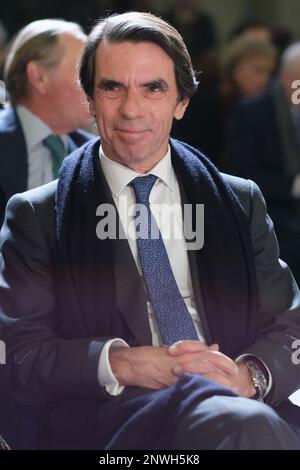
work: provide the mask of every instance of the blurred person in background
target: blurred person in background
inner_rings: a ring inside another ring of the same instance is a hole
[[[6,201],[14,194],[30,189],[55,179],[64,156],[77,148],[93,136],[77,128],[88,125],[90,118],[85,95],[79,86],[77,66],[87,38],[79,25],[74,23],[60,20],[40,20],[31,23],[19,32],[12,45],[5,64],[5,81],[10,93],[11,105],[0,112],[0,227],[4,216]],[[13,448],[17,445],[15,434],[11,432],[14,428],[16,435],[23,433],[30,442],[32,429],[22,432],[22,426],[16,417],[26,422],[33,418],[16,403],[11,401],[1,388],[1,372],[0,370],[0,429]]]
[[[10,96],[11,105],[0,112],[0,225],[3,218],[7,200],[14,194],[46,183],[56,178],[64,156],[74,150],[93,136],[79,129],[87,125],[90,120],[86,98],[79,86],[77,66],[87,38],[78,24],[61,20],[44,19],[30,23],[18,33],[12,45],[5,62],[4,77]]]
[[[246,37],[262,41],[271,42],[276,47],[277,53],[277,63],[276,68],[274,72],[277,73],[280,63],[281,56],[284,51],[293,41],[293,33],[289,29],[279,25],[271,28],[266,22],[254,18],[250,18],[243,21],[236,26],[231,33],[229,39],[230,41],[238,37]]]
[[[292,269],[297,281],[300,282],[300,140],[300,110],[297,98],[297,89],[293,88],[293,82],[300,79],[300,41],[288,47],[282,56],[278,79],[273,81],[270,87],[261,95],[241,103],[236,109],[232,117],[228,131],[225,170],[242,177],[253,179],[261,188],[268,204],[269,211],[274,223],[280,246],[282,259],[288,262]]]
[[[189,108],[183,120],[175,123],[172,134],[176,138],[186,141],[192,145],[200,148],[215,163],[222,164],[225,135],[225,130],[232,111],[240,99],[258,94],[264,90],[269,83],[276,64],[276,48],[269,42],[243,36],[235,39],[225,48],[220,66],[220,77],[217,83],[202,87],[191,99]]]
[[[222,61],[222,70],[221,93],[225,107],[227,107],[230,112],[238,100],[244,97],[253,96],[263,92],[269,83],[274,69],[276,65],[276,59],[277,55],[275,47],[269,42],[261,39],[255,39],[246,35],[239,37],[234,40],[225,48]]]

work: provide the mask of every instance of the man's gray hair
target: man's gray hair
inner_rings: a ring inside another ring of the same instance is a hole
[[[280,70],[283,71],[291,71],[294,67],[296,65],[300,62],[300,41],[299,41],[292,44],[286,48],[282,55],[280,63]]]
[[[106,40],[109,43],[118,43],[129,41],[134,43],[145,42],[151,42],[156,44],[162,48],[172,60],[174,64],[175,76],[180,100],[191,96],[195,93],[198,84],[188,51],[181,36],[176,29],[164,20],[149,13],[139,12],[128,12],[128,13],[113,15],[99,21],[93,29],[88,37],[87,44],[82,57],[80,69],[80,78],[81,84],[85,92],[88,96],[93,97],[94,88],[95,66],[95,61],[96,51],[99,45]]]
[[[4,74],[4,79],[13,104],[17,104],[19,100],[26,96],[28,85],[26,69],[27,65],[30,61],[37,61],[46,69],[57,66],[60,62],[64,54],[63,48],[58,44],[59,36],[63,34],[69,34],[83,41],[86,41],[86,36],[81,27],[76,23],[66,21],[58,19],[45,19],[32,22],[19,31],[12,44],[5,63]]]

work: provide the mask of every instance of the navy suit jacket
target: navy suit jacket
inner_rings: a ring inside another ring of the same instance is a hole
[[[26,145],[23,130],[15,109],[11,107],[0,111],[0,226],[3,219],[7,201],[13,195],[27,190],[28,170],[28,158]],[[68,153],[74,151],[88,140],[94,137],[93,135],[81,130],[76,131],[68,134]]]

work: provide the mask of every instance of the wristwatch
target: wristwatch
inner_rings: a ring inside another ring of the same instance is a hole
[[[256,361],[252,359],[249,359],[245,361],[245,362],[248,368],[251,379],[254,387],[256,391],[254,398],[258,400],[262,400],[265,396],[268,388],[268,382],[267,377],[263,370],[263,366],[262,366]]]

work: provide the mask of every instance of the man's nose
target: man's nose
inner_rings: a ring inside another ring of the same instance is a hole
[[[120,111],[125,118],[130,119],[134,119],[141,116],[143,111],[142,98],[137,91],[133,90],[127,90],[122,100],[120,108]]]

